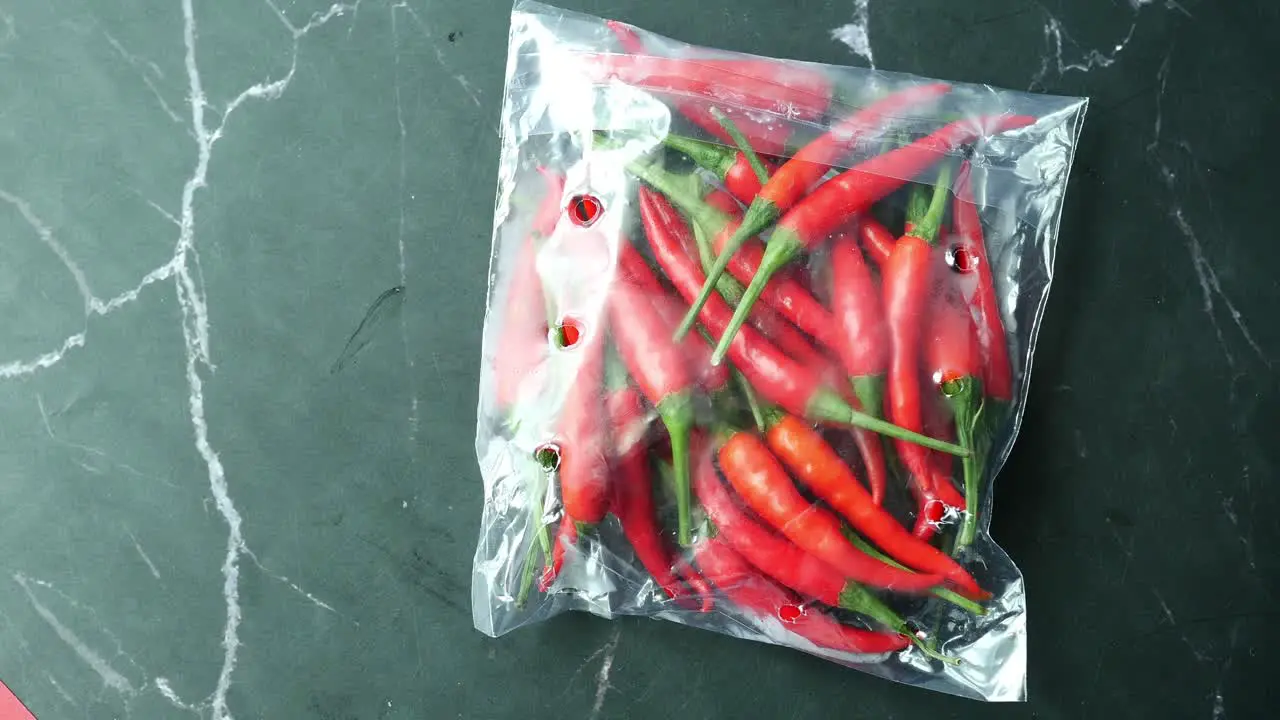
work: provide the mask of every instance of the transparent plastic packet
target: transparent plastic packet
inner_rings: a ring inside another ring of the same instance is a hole
[[[1027,613],[1021,573],[990,537],[991,486],[1019,431],[1036,336],[1050,283],[1064,193],[1087,101],[877,71],[776,60],[685,45],[623,24],[519,0],[512,14],[476,445],[486,496],[471,585],[475,628],[494,637],[569,610],[656,617],[761,642],[784,645],[900,682],[988,701],[1026,699]],[[705,282],[723,264],[722,280]]]

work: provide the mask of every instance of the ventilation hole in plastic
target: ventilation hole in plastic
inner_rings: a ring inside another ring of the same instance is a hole
[[[777,612],[779,619],[786,623],[795,623],[803,614],[803,609],[796,605],[789,604],[779,607]]]
[[[559,447],[554,444],[549,443],[538,447],[534,452],[534,457],[545,472],[553,472],[558,469],[561,460]]]
[[[968,273],[973,272],[976,268],[978,260],[971,251],[962,246],[953,246],[947,250],[946,258],[946,262],[955,272],[962,273]]]
[[[600,200],[593,195],[585,194],[572,197],[567,208],[570,220],[576,225],[583,227],[589,227],[598,220],[603,211],[603,206]]]
[[[561,349],[573,347],[581,340],[581,327],[577,320],[570,318],[564,318],[553,330],[553,340],[556,346]]]

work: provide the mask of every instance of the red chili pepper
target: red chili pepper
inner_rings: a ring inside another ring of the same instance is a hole
[[[897,239],[883,224],[873,218],[864,215],[861,219],[861,224],[859,235],[862,247],[868,257],[881,269],[886,264],[892,251]]]
[[[832,314],[794,277],[775,277],[774,281],[764,290],[761,297],[767,305],[778,312],[825,347],[835,350],[841,345],[840,330]],[[758,239],[751,239],[741,245],[732,256],[728,266],[731,275],[740,282],[750,283],[758,271],[766,248]],[[728,232],[719,232],[714,239],[716,251],[722,258],[727,249]]]
[[[982,401],[979,378],[983,367],[980,346],[968,306],[954,289],[943,284],[934,295],[925,347],[925,363],[930,372],[933,385],[951,407],[955,420],[956,432],[961,444],[974,453],[962,463],[963,472],[965,512],[955,546],[957,553],[973,541],[977,530],[976,516],[979,506],[978,490],[981,479],[981,455],[975,446],[975,426]],[[949,477],[943,480],[950,487]]]
[[[950,87],[944,84],[914,86],[892,94],[854,114],[801,150],[774,173],[752,201],[740,225],[727,234],[718,263],[707,273],[711,284],[724,272],[733,257],[747,240],[765,229],[798,202],[830,168],[832,163],[861,136],[877,130],[888,120],[914,106],[933,100],[949,91]],[[711,289],[708,284],[693,305],[689,317],[694,316]]]
[[[542,168],[547,187],[541,204],[537,211],[528,236],[520,248],[504,305],[505,309],[495,359],[495,374],[497,402],[500,408],[508,409],[516,403],[529,380],[545,362],[548,354],[548,323],[543,289],[536,263],[538,248],[542,238],[551,234],[557,221],[564,184],[564,177]]]
[[[945,454],[929,452],[931,481],[935,489],[937,497],[944,505],[960,509],[965,509],[964,497],[955,487],[952,480],[953,459]],[[956,440],[954,425],[950,416],[950,410],[945,403],[945,399],[940,396],[936,398],[922,398],[922,408],[923,432],[929,436],[952,441]],[[923,382],[924,386],[932,385],[926,374]]]
[[[950,170],[945,164],[939,174],[928,211],[918,225],[898,240],[888,262],[882,270],[883,288],[892,349],[888,378],[888,410],[890,419],[897,424],[917,430],[923,430],[923,422],[918,371],[922,356],[921,346],[927,315],[933,268],[933,247],[945,207]],[[898,453],[911,477],[912,489],[918,504],[915,533],[919,538],[931,537],[942,514],[942,504],[938,499],[928,455],[921,447],[906,443],[897,443]]]
[[[695,492],[715,527],[717,538],[722,539],[759,570],[806,599],[814,599],[825,604],[862,613],[895,632],[914,638],[905,622],[878,598],[856,582],[844,580],[834,568],[774,533],[738,507],[730,492],[717,477],[710,450],[700,436],[695,439],[693,479]]]
[[[856,628],[845,625],[816,609],[803,603],[800,599],[758,572],[727,543],[717,538],[708,538],[697,545],[695,559],[702,570],[736,606],[748,612],[778,619],[792,632],[823,648],[855,654],[880,654],[901,651],[911,644],[905,635]]]
[[[562,570],[567,548],[576,545],[578,537],[577,523],[566,512],[561,520],[558,532],[554,542],[551,558],[538,582],[539,591],[544,593],[548,591]]]
[[[910,593],[925,592],[937,586],[942,579],[936,574],[914,574],[873,559],[854,547],[843,535],[839,520],[828,511],[806,500],[796,489],[789,476],[758,436],[748,432],[736,432],[726,440],[718,453],[720,468],[747,504],[768,523],[802,549],[836,568],[846,577],[874,587]]]
[[[751,327],[746,327],[734,340],[730,350],[735,365],[764,397],[794,413],[817,420],[852,425],[953,454],[964,452],[956,446],[923,436],[917,431],[907,431],[853,409],[840,396],[825,385],[818,369],[802,366],[789,357]],[[667,228],[656,224],[646,228],[655,257],[678,292],[688,300],[696,295],[705,277],[698,263],[685,252],[678,238]],[[723,298],[716,294],[706,304],[700,316],[704,326],[713,334],[722,330],[733,313]]]
[[[1034,118],[1022,116],[999,116],[953,123],[916,142],[870,159],[824,183],[787,212],[778,223],[772,234],[758,271],[752,280],[727,332],[721,337],[714,358],[722,357],[730,341],[773,276],[802,251],[819,243],[848,221],[852,215],[866,209],[942,158],[946,153],[987,133],[1001,132],[1034,123]]]
[[[578,343],[560,351],[581,353],[581,362],[576,376],[569,388],[561,414],[560,473],[561,492],[565,513],[579,522],[596,525],[606,515],[609,496],[608,477],[607,427],[605,410],[602,401],[604,365],[604,327],[588,325]]]
[[[916,570],[941,576],[963,593],[973,596],[983,594],[971,575],[949,557],[907,532],[893,516],[878,506],[858,482],[853,473],[817,431],[793,416],[773,412],[766,435],[769,449],[790,469],[797,479],[848,520],[852,525],[891,557]]]
[[[735,202],[733,211],[722,208],[726,212],[740,211],[736,203],[750,204],[761,188],[761,183],[750,163],[741,151],[728,147],[683,136],[668,134],[663,141],[665,145],[686,155],[697,165],[714,174],[724,185]],[[760,160],[768,172],[772,173],[777,166],[764,159]],[[707,201],[712,202],[708,196]]]
[[[649,238],[658,232],[673,236],[669,241],[678,245],[690,256],[696,254],[704,270],[713,260],[712,248],[702,240],[692,242],[690,228],[663,195],[647,187],[641,187],[640,192],[641,215]],[[824,367],[828,361],[813,346],[809,337],[765,304],[752,313],[751,324],[772,341],[787,355],[802,365],[812,368]],[[740,210],[734,199],[721,189],[708,194],[704,199],[705,203],[728,214]],[[717,286],[721,295],[733,308],[745,289],[729,276],[722,276]],[[726,209],[729,204],[733,210]]]
[[[953,209],[954,230],[960,239],[960,247],[967,253],[977,277],[976,291],[970,303],[977,322],[978,339],[981,345],[983,364],[983,389],[988,396],[1002,402],[1012,402],[1013,378],[1008,345],[992,270],[984,240],[980,216],[974,200],[970,167],[967,162],[960,172]]]
[[[634,248],[627,247],[620,252],[619,265],[627,275],[649,299],[666,326],[673,328],[683,317],[682,304],[661,282]],[[720,391],[728,385],[730,377],[727,366],[710,364],[711,346],[705,338],[695,335],[689,335],[682,339],[679,344],[688,366],[696,375],[697,384],[709,393]]]
[[[815,121],[825,113],[831,99],[832,83],[824,73],[795,64],[760,58],[738,59],[689,58],[677,59],[649,55],[635,28],[616,21],[608,21],[608,25],[628,54],[603,54],[592,57],[587,70],[597,76],[612,77],[631,85],[670,95],[679,111],[711,135],[730,141],[710,109],[718,105],[734,115],[734,120],[760,151],[770,155],[782,152],[791,133],[791,124],[780,119]],[[746,110],[768,112],[771,117],[761,120],[752,117]],[[726,98],[733,98],[734,105],[726,106]]]
[[[674,600],[688,595],[674,569],[674,557],[666,547],[657,526],[644,438],[647,423],[646,414],[639,392],[629,385],[611,393],[608,404],[615,443],[615,476],[612,512],[619,520],[624,534],[634,549],[637,558],[664,592]],[[711,597],[703,593],[701,597],[703,613],[711,611]]]
[[[676,474],[679,543],[689,545],[691,529],[688,464],[688,437],[694,422],[693,391],[695,382],[690,373],[681,349],[671,343],[672,329],[654,308],[634,279],[641,272],[651,272],[629,242],[621,242],[619,256],[619,272],[609,299],[613,336],[624,361],[649,401],[658,411],[669,432]]]

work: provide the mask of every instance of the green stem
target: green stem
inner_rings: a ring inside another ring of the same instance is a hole
[[[718,364],[722,361],[737,333],[748,318],[752,308],[758,300],[772,276],[782,269],[799,253],[803,246],[796,240],[787,235],[776,233],[766,246],[759,266],[734,314],[719,341],[711,359],[712,364]],[[726,246],[725,251],[718,259],[717,265],[727,265],[731,248]]]
[[[769,174],[763,163],[749,141],[734,122],[718,108],[712,108],[711,113],[734,142],[747,160],[755,173],[761,185],[767,184],[769,178]]]
[[[529,485],[528,483],[530,508],[530,522],[534,530],[536,538],[544,553],[549,557],[552,549],[552,542],[548,526],[542,522],[542,512],[545,505],[548,486],[547,475],[554,470],[548,470],[539,462],[535,478]]]
[[[850,378],[851,384],[863,412],[876,417],[883,417],[885,385],[886,380],[883,374],[854,376]]]
[[[915,225],[909,234],[923,239],[930,244],[936,243],[945,213],[950,192],[951,165],[944,163],[939,170],[929,207],[924,215]]]
[[[516,608],[523,608],[526,604],[532,588],[539,550],[539,544],[533,541],[527,550],[521,574],[521,580],[516,599]],[[550,559],[550,552],[544,556]]]
[[[739,385],[747,402],[757,430],[763,433],[766,429],[766,420],[761,403],[754,389],[748,380],[737,368],[731,370],[734,379]]]
[[[929,657],[950,664],[959,664],[959,660],[942,655],[918,638],[905,621],[883,602],[864,587],[853,582],[848,582],[840,594],[839,601],[840,607],[860,613],[869,617],[893,631],[909,638],[916,647]]]
[[[703,191],[703,183],[693,174],[675,174],[655,163],[636,160],[627,164],[628,171],[666,196],[683,212],[709,232],[717,232],[730,221],[730,216],[702,201]]]
[[[678,524],[678,541],[681,546],[691,545],[691,485],[689,452],[690,438],[694,423],[694,411],[691,394],[686,391],[669,395],[658,404],[657,410],[667,428],[670,439],[672,459],[675,470],[675,478]]]
[[[849,527],[845,526],[844,535],[853,545],[866,554],[894,567],[905,570],[911,570],[879,550]],[[933,595],[975,615],[982,616],[986,614],[986,609],[976,602],[945,588],[936,588],[932,591]]]
[[[735,152],[723,146],[683,136],[668,134],[662,141],[665,146],[686,155],[697,165],[713,173],[722,180],[735,162]]]
[[[949,454],[963,457],[971,454],[967,448],[915,432],[852,408],[838,395],[828,389],[820,389],[809,401],[805,414],[813,419],[850,425]]]
[[[928,212],[931,196],[929,186],[915,183],[909,192],[905,215],[905,223],[911,228],[920,223]]]
[[[982,472],[982,463],[975,446],[975,430],[980,418],[978,381],[972,377],[964,377],[942,383],[943,394],[954,413],[957,438],[961,445],[971,451],[962,461],[966,508],[952,555],[958,555],[975,540],[978,526],[978,517],[980,502],[980,487]]]

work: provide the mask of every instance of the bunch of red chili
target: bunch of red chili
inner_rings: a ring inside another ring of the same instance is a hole
[[[689,68],[635,54],[615,57],[602,70],[624,80],[644,78],[686,98],[680,107],[698,125],[738,144],[733,148],[671,134],[663,145],[714,174],[725,188],[668,169],[659,155],[628,158],[638,200],[614,211],[594,199],[563,198],[563,181],[553,176],[508,290],[497,372],[499,402],[510,411],[522,401],[518,391],[553,352],[570,377],[560,402],[558,433],[541,451],[542,470],[530,485],[533,533],[514,598],[523,605],[536,575],[543,593],[572,587],[563,567],[601,550],[610,535],[596,530],[612,514],[660,599],[691,611],[723,610],[778,622],[819,647],[878,658],[914,645],[938,658],[924,629],[910,627],[894,607],[895,597],[932,597],[948,611],[982,614],[988,598],[966,550],[978,536],[985,462],[991,433],[1015,390],[1010,355],[973,190],[974,168],[960,159],[967,144],[1032,123],[1030,117],[970,117],[905,141],[894,121],[949,94],[947,84],[913,86],[887,95],[849,116],[780,164],[755,157],[755,143],[776,151],[780,137],[738,124],[732,115],[688,99],[713,97],[718,75],[735,71],[712,62]],[[613,279],[595,317],[560,319],[536,266],[538,246],[567,221],[612,253]],[[643,235],[609,238],[594,228],[626,226],[599,218],[637,206]],[[827,107],[830,85],[798,82],[802,100]],[[907,197],[906,221],[897,230],[875,218]],[[809,273],[794,261],[822,249],[828,259],[825,273]],[[860,460],[850,465],[836,449],[848,439]],[[891,500],[910,492],[914,511],[895,510]],[[616,26],[624,45],[639,42],[624,26]]]

